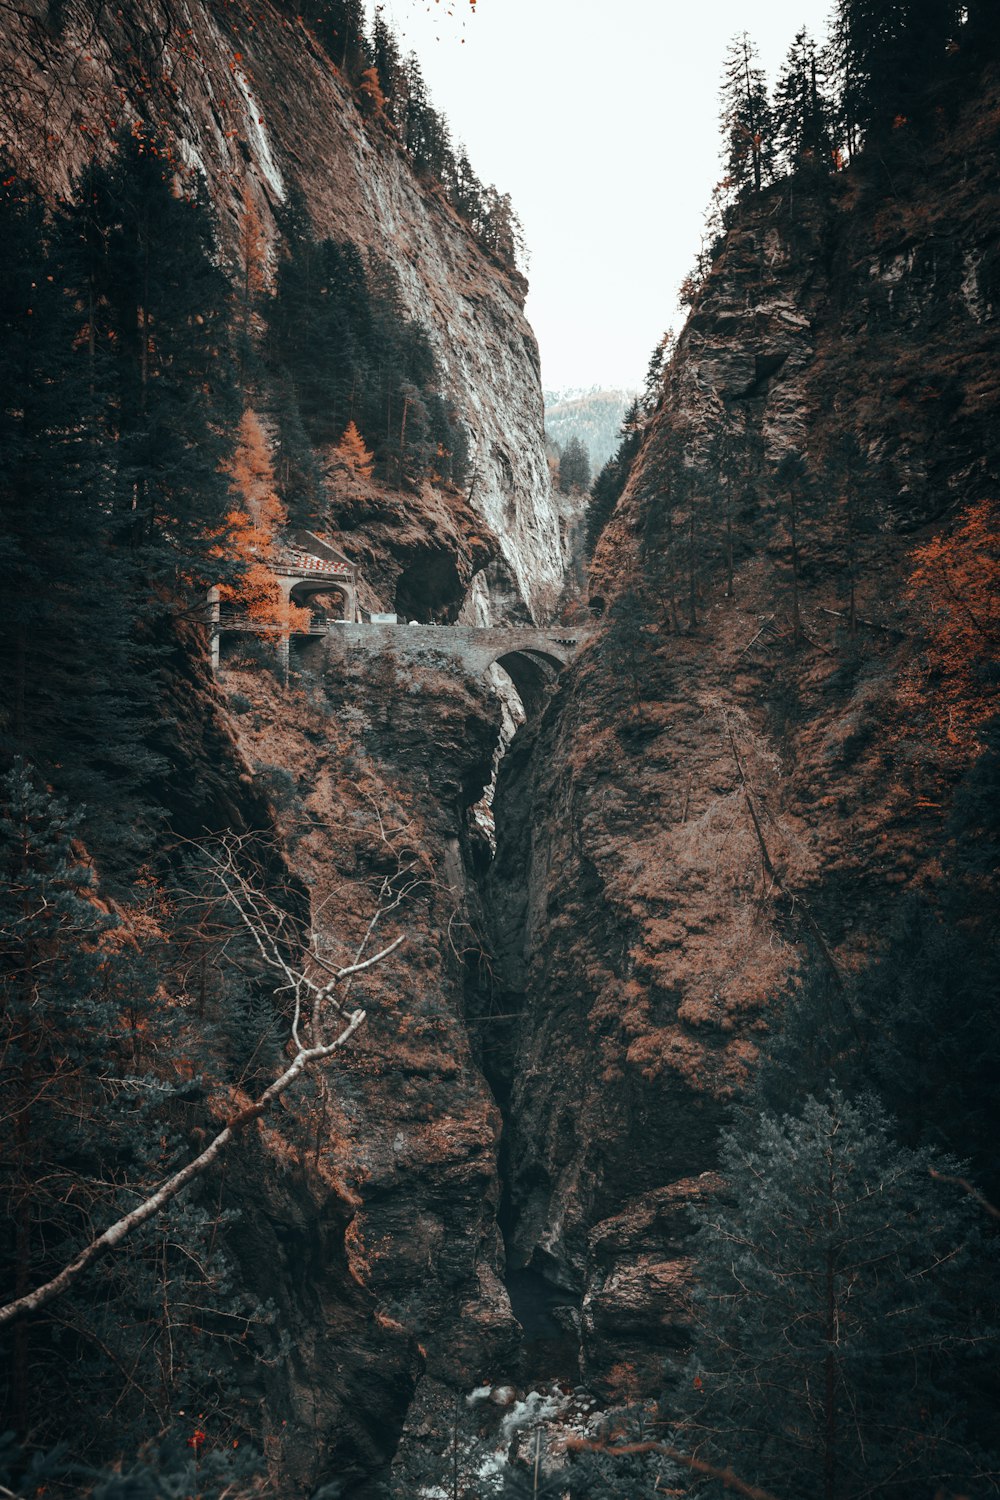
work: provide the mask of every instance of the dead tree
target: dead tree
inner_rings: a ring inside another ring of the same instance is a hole
[[[204,852],[227,905],[245,931],[265,969],[275,977],[275,996],[291,1014],[285,1054],[290,1060],[257,1098],[230,1113],[203,1151],[145,1195],[140,1203],[92,1239],[74,1259],[44,1284],[0,1307],[0,1327],[38,1310],[69,1289],[92,1263],[113,1249],[157,1215],[163,1207],[216,1164],[230,1144],[247,1125],[264,1115],[306,1072],[322,1073],[323,1064],[348,1043],[365,1021],[367,1012],[349,1003],[356,976],[384,962],[406,939],[402,933],[378,950],[370,953],[377,928],[405,900],[410,888],[406,881],[384,879],[374,912],[351,961],[337,966],[319,952],[313,933],[301,934],[297,922],[268,896],[262,885],[249,874],[245,839],[231,838]]]

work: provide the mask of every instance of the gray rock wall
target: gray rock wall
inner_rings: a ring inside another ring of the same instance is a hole
[[[114,127],[138,119],[177,136],[180,170],[203,179],[222,226],[222,255],[234,267],[240,258],[240,226],[246,199],[255,205],[272,260],[277,252],[274,213],[295,192],[302,194],[317,234],[351,240],[387,259],[398,273],[409,313],[426,325],[442,371],[471,434],[475,480],[471,503],[500,539],[506,584],[492,600],[488,579],[474,589],[477,609],[492,620],[526,608],[537,621],[550,617],[563,582],[559,530],[543,446],[543,410],[536,340],[522,312],[527,284],[483,253],[435,184],[419,182],[389,126],[363,119],[344,80],[301,20],[263,0],[251,8],[209,0],[156,0],[142,8],[100,6],[69,0],[55,30],[28,4],[7,11],[0,27],[0,65],[9,81],[4,100],[11,155],[18,166],[57,194],[64,193],[91,150],[107,148]]]

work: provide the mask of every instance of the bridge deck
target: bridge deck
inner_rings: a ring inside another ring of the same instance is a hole
[[[523,651],[553,656],[560,660],[568,660],[588,637],[592,627],[480,627],[461,625],[452,626],[420,624],[351,623],[332,620],[311,622],[307,627],[295,629],[292,634],[335,638],[347,646],[369,650],[411,652],[439,651],[457,655],[489,653],[495,659],[502,655]],[[284,626],[263,624],[242,616],[222,615],[216,628],[220,631],[284,634]]]

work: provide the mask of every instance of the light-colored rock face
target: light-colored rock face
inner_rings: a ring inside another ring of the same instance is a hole
[[[202,176],[220,220],[224,257],[236,264],[245,194],[254,201],[274,258],[274,209],[301,193],[318,235],[351,240],[388,260],[398,273],[408,312],[427,326],[441,372],[472,435],[472,505],[496,533],[515,593],[477,589],[477,609],[495,623],[521,604],[538,621],[551,617],[562,581],[559,529],[543,447],[542,406],[537,345],[523,313],[525,283],[483,254],[435,186],[418,183],[400,146],[381,125],[364,122],[340,75],[301,21],[265,2],[249,8],[206,0],[161,0],[134,12],[70,1],[55,32],[44,23],[41,6],[24,1],[6,17],[0,41],[0,67],[24,84],[7,109],[14,162],[56,193],[64,192],[91,151],[106,142],[116,127],[139,118],[177,138],[179,158],[192,177]]]
[[[417,185],[396,146],[345,131],[333,174],[314,168],[305,188],[318,226],[325,233],[348,236],[377,250],[396,267],[410,311],[429,328],[439,365],[472,434],[471,503],[499,537],[505,563],[525,604],[537,621],[550,617],[563,577],[558,523],[544,451],[537,345],[522,312],[523,283],[498,270],[471,244],[467,231],[448,207]],[[501,590],[495,599],[487,577],[491,622],[509,612]]]

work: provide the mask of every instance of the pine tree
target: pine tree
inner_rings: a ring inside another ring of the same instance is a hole
[[[175,990],[169,955],[183,950],[183,934],[171,929],[172,904],[149,874],[114,902],[102,888],[80,841],[81,821],[42,787],[23,760],[0,783],[0,1095],[4,1102],[0,1149],[0,1279],[15,1294],[32,1290],[72,1260],[96,1232],[128,1210],[190,1150],[189,1130],[207,1123],[201,1101],[221,1069],[218,1040],[203,1010],[193,1026],[186,976]],[[157,1220],[95,1266],[56,1302],[5,1329],[0,1352],[0,1422],[40,1447],[75,1433],[77,1456],[107,1457],[171,1429],[179,1409],[225,1412],[235,1372],[223,1352],[235,1335],[253,1359],[258,1333],[271,1322],[269,1311],[234,1287],[218,1231],[235,1216],[189,1198],[174,1201]],[[111,1407],[115,1423],[94,1421]]]
[[[461,145],[456,157],[454,183],[450,201],[469,226],[475,236],[479,236],[482,231],[483,197],[484,190],[483,185],[473,169],[465,147]]]
[[[404,62],[407,100],[404,130],[404,143],[417,173],[430,171],[433,145],[434,128],[431,118],[433,112],[419,60],[415,53],[410,53]]]
[[[156,983],[120,937],[119,921],[99,898],[93,874],[78,854],[79,822],[41,788],[20,760],[0,787],[0,1025],[0,1077],[8,1131],[0,1155],[4,1281],[25,1292],[69,1257],[96,1217],[115,1201],[115,1150],[138,1151],[128,1110],[119,1111],[116,1098],[126,1076],[143,1074],[146,1042],[156,1045],[156,1035],[146,1027]],[[17,1429],[23,1433],[29,1419],[65,1380],[65,1363],[85,1315],[78,1312],[16,1325],[6,1402],[13,1402]]]
[[[363,350],[371,338],[372,312],[364,263],[357,247],[349,242],[315,241],[310,233],[293,232],[288,245],[288,255],[279,268],[276,295],[271,306],[269,346],[273,357],[292,377],[301,418],[310,437],[317,446],[336,443],[354,414],[362,386]]]
[[[841,79],[842,107],[852,149],[871,132],[882,135],[926,113],[928,86],[945,74],[949,45],[960,33],[962,8],[955,0],[839,0],[835,20],[835,43]]]
[[[614,455],[602,468],[591,487],[590,503],[586,515],[585,551],[588,556],[592,556],[602,532],[610,519],[618,500],[624,491],[635,458],[642,443],[643,419],[639,403],[636,398],[630,405],[622,420],[618,447]]]
[[[508,269],[515,270],[524,262],[525,246],[522,226],[514,208],[509,194],[502,194],[494,187],[483,188],[479,235],[479,242]]]
[[[559,489],[565,493],[588,490],[590,483],[590,459],[586,447],[578,436],[573,435],[568,440],[560,456],[559,463]]]
[[[727,52],[723,72],[720,121],[725,148],[724,164],[728,181],[737,195],[748,189],[758,194],[770,178],[774,153],[773,127],[765,74],[760,63],[756,45],[748,33],[743,32],[733,39]]]
[[[395,476],[397,484],[401,487],[408,483],[416,483],[429,467],[434,452],[431,434],[430,414],[418,386],[405,380],[400,387],[398,408],[399,420]]]
[[[273,457],[276,490],[292,525],[313,527],[323,518],[324,500],[321,469],[300,412],[293,378],[285,367],[272,368],[269,374],[270,414],[275,430],[275,445]]]
[[[175,191],[176,167],[169,146],[138,131],[124,136],[108,169],[92,172],[89,186],[106,245],[101,293],[116,349],[114,368],[119,416],[117,510],[134,549],[144,552],[143,564],[150,582],[154,574],[173,583],[182,569],[194,590],[207,583],[205,536],[217,527],[229,504],[224,468],[238,411],[229,337],[231,287],[216,263],[211,220],[199,193],[189,196]]]
[[[773,110],[776,151],[782,167],[789,173],[801,171],[830,172],[834,165],[834,146],[832,132],[833,107],[827,92],[827,71],[823,55],[807,31],[803,29],[797,33],[775,88]]]
[[[707,1211],[697,1240],[699,1279],[696,1354],[688,1375],[682,1440],[696,1456],[737,1469],[741,1479],[780,1494],[820,1496],[829,1500],[933,1494],[938,1484],[951,1493],[975,1490],[976,1458],[965,1449],[954,1379],[956,1358],[983,1338],[982,1311],[963,1295],[977,1240],[976,1209],[969,1199],[930,1176],[929,1168],[955,1173],[953,1161],[897,1145],[888,1119],[872,1100],[853,1104],[834,1090],[823,1101],[808,1097],[799,1116],[761,1114],[724,1139],[722,1165],[727,1195]]]
[[[406,73],[396,40],[386,20],[381,6],[376,6],[372,26],[372,57],[380,88],[385,100],[385,113],[398,131],[405,126],[407,103]]]
[[[724,565],[726,577],[725,596],[732,599],[735,594],[735,572],[737,537],[736,520],[746,498],[749,460],[745,435],[726,428],[719,428],[710,446],[711,466],[716,479],[713,489],[712,515],[716,544]]]
[[[448,483],[456,487],[462,486],[467,475],[470,457],[470,444],[469,433],[455,406],[438,391],[431,391],[426,398],[431,439],[435,446],[430,468],[433,481]]]
[[[608,615],[610,627],[604,639],[605,655],[611,659],[614,678],[626,680],[630,691],[630,709],[633,714],[639,707],[643,694],[651,652],[651,640],[644,629],[649,620],[649,613],[641,597],[634,590],[628,589],[616,598]]]
[[[62,792],[88,807],[88,831],[93,839],[104,823],[108,843],[123,853],[147,815],[146,786],[160,764],[145,740],[155,721],[152,660],[134,636],[135,558],[129,548],[123,556],[115,547],[117,519],[112,506],[119,457],[113,359],[102,313],[95,260],[102,241],[86,195],[53,223],[32,191],[9,176],[0,204],[7,270],[0,302],[5,357],[0,358],[0,536],[7,572],[7,608],[0,634],[0,678],[13,711],[5,726],[4,751],[29,756],[43,766]]]
[[[334,452],[352,423],[374,460],[379,477],[401,483],[404,472],[414,482],[432,470],[446,478],[465,472],[469,440],[453,403],[447,399],[426,327],[407,314],[398,277],[392,266],[371,251],[365,260],[352,242],[315,241],[295,204],[285,218],[288,252],[278,271],[276,297],[272,300],[266,344],[268,359],[282,393],[281,411],[275,413],[279,429],[279,482],[291,516],[296,518],[306,510],[286,485],[284,468],[308,475],[310,466],[296,436],[302,432],[315,448]],[[308,511],[323,508],[311,499]]]
[[[253,192],[249,185],[244,185],[239,225],[239,252],[237,270],[238,335],[236,340],[237,380],[241,393],[245,392],[248,373],[254,366],[262,300],[267,290],[267,248],[259,212]]]
[[[675,348],[676,337],[672,330],[667,329],[658,341],[651,354],[647,367],[641,400],[643,411],[648,416],[653,413],[663,392],[665,374]]]
[[[864,1074],[899,1121],[908,1144],[928,1144],[971,1157],[974,1171],[991,1194],[1000,1190],[1000,1105],[994,1085],[1000,1063],[1000,1043],[991,1020],[991,995],[996,994],[1000,973],[995,937],[988,924],[977,923],[957,890],[951,888],[942,911],[915,897],[903,902],[893,920],[885,953],[858,978],[856,1007],[869,1038]],[[974,835],[965,847],[975,847]]]
[[[994,714],[977,726],[978,754],[956,788],[948,830],[954,840],[954,862],[960,878],[971,881],[976,895],[975,903],[983,913],[996,912],[999,903],[990,898],[995,895],[995,884],[1000,877],[1000,714]]]
[[[787,527],[789,567],[789,611],[793,644],[798,645],[804,636],[801,603],[802,556],[803,544],[803,518],[813,491],[811,476],[803,458],[796,450],[788,450],[776,468],[774,475],[777,490],[784,496]]]
[[[858,561],[861,535],[867,524],[860,512],[859,500],[865,475],[864,456],[856,435],[848,431],[839,431],[830,444],[828,455],[828,473],[834,492],[839,516],[844,562],[845,595],[843,612],[849,636],[853,638],[857,630],[857,588],[859,573]]]
[[[5,169],[0,187],[0,229],[3,235],[5,270],[0,289],[0,520],[8,602],[4,635],[4,666],[15,737],[22,738],[26,728],[29,679],[29,643],[36,638],[40,618],[46,611],[42,593],[49,583],[47,564],[49,527],[60,533],[63,516],[74,507],[73,483],[59,485],[57,506],[49,489],[62,465],[37,467],[47,443],[57,444],[52,425],[59,420],[58,405],[72,412],[75,401],[62,386],[67,370],[70,333],[68,312],[50,278],[49,234],[44,206],[38,193]]]
[[[364,14],[362,0],[303,0],[296,11],[313,26],[328,55],[340,71],[352,81],[357,78],[368,61],[364,32]]]

